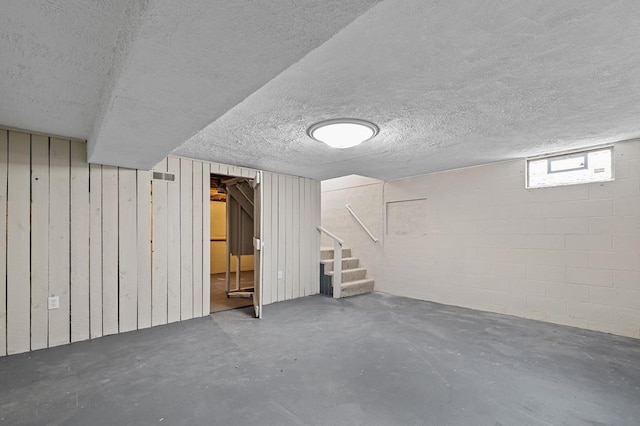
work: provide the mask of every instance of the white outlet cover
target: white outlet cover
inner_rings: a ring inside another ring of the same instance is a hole
[[[48,298],[48,309],[51,310],[55,309],[59,309],[59,296],[53,296]]]
[[[283,271],[278,271],[278,279],[282,279],[283,277]]]

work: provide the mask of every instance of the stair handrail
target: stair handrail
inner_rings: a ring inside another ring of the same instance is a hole
[[[334,257],[333,278],[332,282],[333,288],[333,298],[340,298],[341,291],[342,275],[342,246],[344,245],[344,241],[332,233],[321,226],[317,226],[318,231],[325,234],[334,240]]]
[[[349,204],[346,204],[346,208],[367,233],[373,241],[375,244],[379,241],[366,226],[355,213],[351,208]]]
[[[317,226],[318,231],[324,233],[335,241],[338,241],[340,245],[342,245],[346,242],[345,241],[341,239],[334,234],[329,231],[323,227],[321,226]]]

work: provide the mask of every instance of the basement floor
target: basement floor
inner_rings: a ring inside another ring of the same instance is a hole
[[[341,300],[317,296],[266,306],[263,320],[252,319],[243,309],[226,311],[208,317],[0,359],[0,425],[43,424],[88,425],[204,425],[291,424],[330,425],[637,425],[640,418],[640,340],[375,293]]]
[[[252,298],[226,297],[226,278],[224,273],[219,274],[211,274],[210,279],[210,312],[212,313],[249,306],[253,306],[253,302]],[[241,271],[240,289],[253,288],[254,284],[254,271]],[[231,275],[231,283],[230,288],[235,290],[237,285],[235,271]]]

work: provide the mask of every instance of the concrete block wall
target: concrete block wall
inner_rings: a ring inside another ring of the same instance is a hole
[[[322,205],[322,225],[337,236],[345,240],[345,246],[352,249],[352,256],[360,258],[360,267],[367,268],[367,277],[375,280],[382,275],[383,253],[382,249],[383,229],[382,197],[383,191],[383,181],[359,176],[349,176],[341,178],[322,181]],[[347,210],[346,204],[350,205],[353,210],[373,234],[380,241],[375,243]],[[322,247],[333,247],[333,240],[323,234],[321,241]]]
[[[381,210],[385,221],[390,219],[383,213],[388,203],[406,200],[426,199],[425,208],[410,213],[426,216],[426,230],[398,235],[385,233],[382,249],[382,260],[376,280],[376,290],[410,297],[477,309],[503,313],[640,338],[640,141],[614,144],[615,181],[548,188],[525,189],[525,160],[517,160],[403,179],[384,183]],[[328,227],[333,225],[323,215],[323,224]],[[384,229],[398,229],[387,222]],[[323,205],[323,214],[331,207]]]

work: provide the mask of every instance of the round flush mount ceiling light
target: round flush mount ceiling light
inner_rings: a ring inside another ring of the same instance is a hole
[[[349,148],[361,144],[361,143],[374,137],[378,134],[379,130],[378,126],[368,121],[357,119],[332,119],[319,122],[309,127],[306,133],[312,138],[335,148]]]

